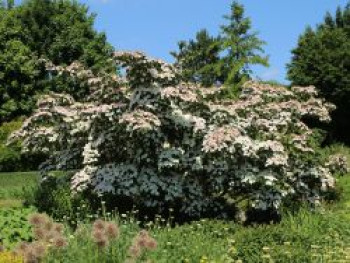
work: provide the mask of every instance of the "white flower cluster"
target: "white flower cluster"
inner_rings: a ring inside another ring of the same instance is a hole
[[[230,152],[234,152],[234,148],[228,146],[233,146],[237,138],[238,142],[239,141],[238,137],[242,134],[241,133],[237,128],[230,126],[221,126],[223,127],[218,127],[209,132],[204,138],[203,145],[203,151],[207,153],[215,152],[219,152],[223,150],[225,148],[229,149]],[[247,146],[247,144],[244,145]]]
[[[236,101],[221,101],[214,96],[222,88],[201,88],[188,83],[178,83],[175,67],[158,60],[148,58],[141,52],[119,52],[114,54],[115,61],[127,69],[126,77],[98,76],[76,64],[64,68],[50,67],[51,71],[64,72],[89,86],[91,94],[85,100],[77,102],[70,96],[54,94],[44,96],[38,105],[38,111],[26,121],[21,130],[15,133],[11,139],[21,139],[25,150],[51,152],[50,160],[42,166],[44,171],[59,169],[78,170],[72,180],[72,188],[77,191],[93,191],[99,195],[110,194],[131,199],[138,206],[155,207],[159,210],[175,206],[183,214],[201,216],[210,210],[220,212],[220,207],[228,200],[248,200],[247,204],[259,209],[278,209],[285,198],[290,197],[315,202],[319,201],[323,193],[334,187],[332,173],[343,169],[344,159],[334,157],[325,167],[305,163],[305,156],[314,154],[309,141],[312,131],[301,121],[305,115],[328,121],[332,106],[314,97],[317,93],[313,87],[304,88],[298,87],[290,89],[251,82],[245,83],[240,98]]]
[[[125,113],[120,117],[119,122],[121,124],[126,124],[128,130],[132,131],[141,129],[145,130],[149,130],[154,129],[162,125],[161,124],[161,123],[157,116],[149,112],[144,111],[139,109],[134,111]]]
[[[335,174],[336,173],[342,175],[344,175],[350,172],[350,168],[348,164],[348,161],[345,155],[336,154],[330,156],[328,162],[326,163],[326,167],[328,167],[331,172]]]
[[[161,60],[147,57],[144,53],[140,52],[130,52],[120,51],[114,53],[114,58],[117,63],[118,64],[126,69],[127,78],[130,88],[150,87],[154,87],[154,85],[167,86],[177,83],[177,70],[171,65],[166,63]]]

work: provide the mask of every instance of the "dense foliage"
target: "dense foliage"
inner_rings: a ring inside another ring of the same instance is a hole
[[[324,22],[313,29],[309,27],[300,37],[297,47],[292,51],[293,55],[291,63],[288,66],[288,76],[294,85],[315,85],[321,96],[327,100],[335,104],[337,108],[332,114],[332,121],[328,128],[331,140],[339,140],[345,142],[350,143],[349,129],[350,109],[350,32],[350,2],[344,9],[338,8],[335,17],[328,13],[325,18]]]
[[[36,95],[49,90],[60,92],[67,92],[76,97],[81,96],[80,87],[73,83],[64,82],[51,76],[49,80],[38,58],[44,58],[52,61],[57,65],[67,65],[77,60],[96,71],[114,71],[115,67],[109,58],[113,49],[106,41],[105,35],[98,33],[93,29],[94,15],[89,14],[87,7],[75,1],[29,0],[18,6],[14,6],[10,3],[8,8],[0,8],[0,113],[0,123],[11,120],[15,117],[30,113],[35,105]]]
[[[30,171],[37,170],[40,164],[46,157],[40,154],[29,154],[21,153],[21,148],[19,143],[12,145],[7,145],[7,140],[10,134],[16,130],[20,128],[24,121],[20,119],[17,119],[10,122],[3,123],[0,127],[0,172],[26,171]]]
[[[268,66],[268,58],[262,55],[264,42],[257,37],[257,33],[251,31],[251,22],[250,18],[244,16],[244,6],[235,1],[231,4],[231,13],[224,17],[229,23],[221,26],[221,34],[217,37],[211,37],[206,30],[202,30],[196,34],[196,40],[182,41],[178,42],[179,51],[171,53],[176,59],[176,64],[182,69],[182,80],[201,84],[205,86],[211,86],[218,83],[236,87],[241,85],[251,77],[251,65],[259,65]]]
[[[184,41],[180,41],[178,44],[179,52],[170,52],[175,58],[179,67],[181,68],[182,78],[184,81],[191,82],[205,86],[211,86],[217,82],[222,83],[225,81],[224,76],[220,76],[220,74],[215,71],[215,65],[219,62],[220,58],[219,54],[220,50],[219,39],[213,37],[209,35],[208,31],[204,29],[198,32],[195,40]]]
[[[21,138],[24,151],[50,153],[50,159],[41,167],[45,179],[50,170],[77,170],[71,179],[71,188],[78,192],[87,192],[106,197],[112,196],[113,206],[137,206],[164,213],[170,207],[183,215],[198,217],[214,213],[223,215],[228,200],[235,202],[243,201],[246,208],[252,207],[259,210],[278,210],[285,199],[305,201],[317,204],[325,193],[334,187],[335,182],[329,169],[319,164],[311,146],[312,132],[301,120],[305,115],[325,122],[330,120],[328,112],[333,106],[313,97],[318,94],[313,87],[295,87],[291,89],[247,82],[238,101],[217,101],[214,95],[222,89],[204,89],[185,83],[178,83],[176,69],[161,61],[148,58],[142,53],[119,52],[114,55],[116,62],[126,68],[126,78],[120,78],[116,75],[96,75],[76,64],[65,68],[50,66],[51,71],[65,72],[91,87],[90,95],[84,101],[78,102],[68,95],[54,94],[44,96],[38,103],[38,111],[26,121],[20,130],[13,135],[12,139]]]

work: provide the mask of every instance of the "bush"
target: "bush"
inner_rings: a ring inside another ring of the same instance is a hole
[[[7,140],[11,133],[20,128],[23,123],[23,119],[17,119],[10,122],[3,123],[0,127],[0,172],[9,172],[26,171],[30,171],[37,170],[41,162],[43,162],[47,157],[41,154],[25,154],[21,153],[21,147],[20,143],[13,144],[11,145],[7,145]]]
[[[218,101],[215,94],[222,92],[220,88],[202,88],[184,83],[178,83],[176,69],[164,62],[148,58],[142,53],[115,53],[115,61],[126,68],[126,79],[111,75],[94,76],[92,72],[76,64],[72,67],[49,67],[54,71],[69,73],[80,82],[90,84],[90,94],[84,101],[76,102],[71,96],[56,94],[44,96],[39,103],[39,109],[11,139],[23,139],[23,151],[50,154],[50,159],[41,167],[44,175],[51,170],[77,170],[70,181],[71,189],[89,196],[100,196],[107,199],[112,207],[134,206],[153,213],[165,213],[171,207],[177,214],[193,218],[210,216],[221,217],[233,216],[225,208],[239,206],[245,209],[253,209],[265,211],[278,211],[285,200],[289,198],[317,205],[326,193],[336,185],[330,171],[313,150],[313,132],[301,121],[306,117],[318,119],[325,122],[330,121],[329,112],[334,107],[315,97],[317,93],[314,87],[298,87],[288,88],[248,82],[242,87],[242,93],[237,101]]]
[[[52,216],[56,219],[63,220],[67,220],[72,226],[76,226],[77,222],[88,218],[88,215],[92,213],[91,206],[82,196],[78,195],[73,195],[69,183],[69,175],[57,175],[57,174],[47,178],[41,183],[41,187],[36,189],[33,195],[32,200],[26,199],[27,205],[33,205],[37,208],[39,212],[45,212]]]
[[[20,152],[16,149],[12,149],[2,145],[0,145],[0,171],[3,172],[16,171],[20,171],[22,167],[21,164],[21,157]]]
[[[4,123],[0,128],[0,171],[2,172],[13,171],[19,171],[21,168],[21,161],[20,146],[19,144],[8,147],[6,144],[7,139],[10,134],[21,127],[23,121],[19,120],[15,120],[13,121],[8,123]]]

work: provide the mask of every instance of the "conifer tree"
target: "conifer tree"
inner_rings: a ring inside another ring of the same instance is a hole
[[[244,6],[235,1],[231,4],[231,13],[223,17],[228,21],[228,24],[221,26],[221,51],[227,54],[222,58],[217,66],[219,67],[219,71],[225,76],[225,84],[230,85],[236,85],[243,82],[248,79],[249,79],[252,72],[250,66],[255,64],[259,64],[264,66],[268,66],[268,57],[262,56],[263,50],[262,46],[266,43],[259,39],[256,32],[251,32],[251,19],[244,16]]]
[[[178,44],[179,52],[170,52],[176,59],[176,64],[181,68],[182,72],[182,79],[185,81],[189,81],[195,83],[199,83],[205,86],[210,86],[217,82],[224,82],[223,76],[217,74],[214,70],[214,65],[220,60],[219,53],[219,38],[210,36],[207,30],[203,29],[196,34],[196,40],[180,41]]]
[[[335,104],[337,108],[332,114],[332,123],[327,127],[328,131],[328,142],[333,140],[350,143],[349,129],[350,111],[350,30],[350,2],[344,9],[338,8],[334,17],[328,12],[325,16],[323,23],[319,25],[314,29],[308,27],[304,33],[299,38],[298,45],[292,52],[293,56],[291,62],[287,65],[288,71],[288,77],[292,82],[293,85],[315,85],[322,97]]]
[[[171,52],[176,59],[177,64],[181,65],[184,79],[208,86],[218,83],[225,84],[230,87],[237,87],[245,81],[251,78],[251,65],[260,64],[258,65],[268,66],[268,57],[262,55],[265,42],[259,39],[256,32],[251,32],[252,25],[250,18],[244,16],[244,6],[234,1],[231,6],[231,13],[223,17],[229,22],[225,25],[222,25],[220,34],[216,37],[210,37],[205,29],[197,33],[196,40],[182,41],[178,43],[179,53]]]

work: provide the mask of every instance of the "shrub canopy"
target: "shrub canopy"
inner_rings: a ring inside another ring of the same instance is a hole
[[[306,116],[324,121],[330,121],[329,112],[334,106],[314,97],[318,94],[314,87],[294,87],[290,89],[251,82],[246,82],[238,101],[220,101],[215,98],[222,88],[203,88],[178,81],[178,72],[171,66],[159,60],[152,59],[139,52],[119,52],[114,55],[115,61],[127,70],[125,78],[114,75],[95,75],[77,63],[68,67],[57,67],[50,65],[50,70],[69,75],[90,88],[89,96],[81,101],[75,101],[71,96],[63,94],[46,95],[39,101],[37,112],[26,121],[21,129],[12,135],[12,140],[23,139],[23,151],[40,152],[49,152],[51,156],[42,166],[44,180],[51,170],[75,170],[70,184],[74,191],[94,193],[103,196],[113,196],[117,207],[122,205],[120,200],[129,200],[137,206],[156,209],[160,212],[170,207],[188,216],[203,216],[210,211],[221,215],[224,206],[244,200],[245,206],[262,210],[279,209],[284,200],[290,199],[307,201],[316,204],[326,192],[334,188],[335,182],[329,169],[318,162],[312,146],[312,132],[301,120]]]

